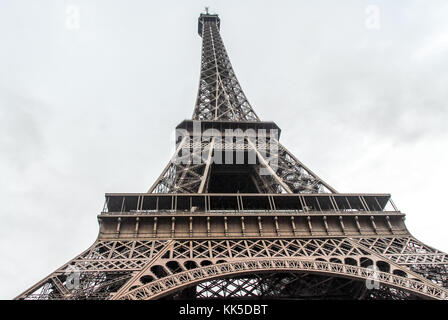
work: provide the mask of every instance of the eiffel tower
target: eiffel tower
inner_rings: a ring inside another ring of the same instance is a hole
[[[280,130],[274,122],[261,121],[247,99],[236,77],[220,35],[220,17],[207,11],[198,18],[198,31],[203,40],[199,89],[192,119],[181,122],[176,129],[176,152],[147,193],[107,193],[103,210],[99,215],[99,236],[91,247],[21,294],[15,299],[110,299],[114,300],[159,299],[448,299],[448,255],[424,244],[411,235],[404,223],[405,214],[398,210],[389,194],[355,194],[339,193],[302,163],[279,142]]]

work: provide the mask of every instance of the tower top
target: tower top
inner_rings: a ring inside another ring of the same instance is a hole
[[[219,14],[210,14],[207,6],[206,8],[206,13],[201,13],[198,19],[198,32],[201,37],[202,35],[202,30],[204,22],[215,22],[219,31],[220,27],[220,19],[218,15]]]

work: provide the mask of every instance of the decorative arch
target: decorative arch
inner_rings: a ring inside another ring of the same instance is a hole
[[[209,265],[166,276],[129,291],[122,295],[114,298],[117,299],[139,299],[144,300],[157,299],[191,286],[209,280],[231,276],[255,273],[272,272],[306,272],[344,277],[359,280],[375,280],[385,286],[397,288],[424,298],[437,299],[448,299],[448,292],[443,288],[431,283],[425,282],[415,278],[411,273],[399,275],[387,272],[377,271],[368,268],[352,265],[322,261],[313,261],[296,259],[274,258],[269,259],[254,259]]]

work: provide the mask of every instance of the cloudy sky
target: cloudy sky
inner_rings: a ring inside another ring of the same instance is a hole
[[[105,192],[146,192],[172,155],[174,126],[192,115],[199,76],[201,38],[197,34],[197,17],[206,5],[222,19],[221,32],[236,73],[253,107],[262,119],[275,121],[282,129],[282,142],[303,162],[340,192],[366,192],[390,193],[400,210],[407,214],[407,225],[412,234],[431,246],[448,251],[446,196],[445,183],[448,179],[448,127],[448,4],[446,0],[402,0],[234,1],[54,0],[3,0],[0,4],[0,283],[0,298],[11,299],[87,248],[97,237],[97,215],[102,208]]]

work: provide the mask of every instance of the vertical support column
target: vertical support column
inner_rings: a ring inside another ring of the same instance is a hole
[[[176,220],[174,216],[171,219],[171,237],[174,237],[175,233],[175,222]]]
[[[118,217],[117,221],[116,236],[118,237],[120,233],[121,224],[122,218],[120,217]]]
[[[323,216],[323,221],[324,225],[327,235],[328,235],[330,234],[328,225],[327,220],[327,216]]]
[[[277,235],[280,236],[280,234],[281,236],[278,222],[278,218],[276,215],[274,218],[275,227]]]
[[[355,222],[359,233],[362,234],[362,231],[359,223],[359,219],[358,216],[353,217],[355,218]]]
[[[257,221],[258,219],[258,223],[259,235],[262,236],[263,236],[263,231],[262,220],[261,216],[258,216]]]
[[[390,221],[390,217],[388,216],[386,216],[386,221],[388,226],[391,233],[394,234],[394,230],[393,229]]]
[[[343,221],[343,217],[341,216],[339,216],[339,221],[342,231],[344,234],[345,236],[346,232],[345,227]]]
[[[157,228],[158,218],[156,217],[154,217],[153,233],[153,237],[157,237]]]
[[[134,233],[134,237],[137,237],[138,235],[139,230],[139,226],[140,218],[138,217],[136,217],[136,221]]]
[[[224,227],[225,235],[227,238],[228,234],[228,223],[226,215],[224,218]]]
[[[310,216],[307,216],[307,222],[309,229],[311,235],[313,235],[311,220]]]
[[[207,225],[207,236],[210,237],[211,235],[210,219],[210,216],[207,216],[206,220],[207,222],[206,221]]]
[[[295,219],[294,216],[291,216],[290,221],[291,219],[291,224],[293,231],[293,233],[296,237],[297,233],[296,227],[295,223]]]
[[[374,216],[370,216],[370,220],[374,230],[377,235],[378,233],[377,228],[374,220]]]
[[[209,144],[209,149],[205,167],[199,188],[198,193],[203,193],[204,191],[205,184],[207,180],[209,173],[212,160],[212,155],[214,150],[215,138],[216,137],[212,137],[211,141]]]

